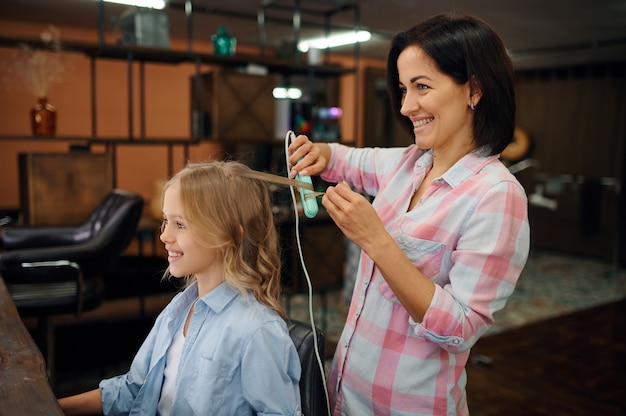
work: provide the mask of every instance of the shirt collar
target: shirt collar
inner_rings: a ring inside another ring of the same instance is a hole
[[[226,283],[222,282],[221,284],[212,290],[200,299],[199,299],[198,303],[202,302],[214,311],[218,313],[223,309],[236,297],[241,293],[238,290],[234,289]]]
[[[196,308],[201,302],[216,312],[219,312],[239,294],[240,292],[230,287],[226,282],[222,283],[196,302]],[[181,295],[172,301],[172,314],[177,315],[183,313],[186,308],[198,298],[198,294],[197,281],[195,281],[181,293]]]
[[[486,156],[477,151],[474,151],[467,154],[451,167],[442,177],[449,185],[453,188],[459,185],[465,180],[481,171],[483,168],[494,160],[498,158],[498,155]]]
[[[453,188],[459,185],[465,180],[483,169],[483,168],[494,160],[498,158],[498,155],[494,155],[488,156],[479,150],[475,150],[465,155],[447,171],[440,177]],[[422,154],[418,159],[415,165],[415,170],[423,169],[432,165],[433,161],[433,150],[429,149]]]

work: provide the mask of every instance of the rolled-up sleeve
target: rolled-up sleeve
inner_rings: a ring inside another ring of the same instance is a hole
[[[429,308],[421,324],[413,323],[416,333],[434,342],[442,343],[444,347],[452,352],[467,351],[475,342],[493,323],[493,314],[504,307],[507,300],[513,292],[527,258],[529,250],[529,229],[527,219],[527,205],[524,193],[516,183],[504,181],[496,184],[480,197],[468,216],[455,249],[450,256],[449,282],[437,288]]]

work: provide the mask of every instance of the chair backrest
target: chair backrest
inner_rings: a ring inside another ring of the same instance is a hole
[[[115,189],[101,203],[84,223],[77,227],[19,227],[27,237],[22,240],[31,244],[19,243],[20,249],[9,250],[0,254],[0,273],[14,268],[19,269],[21,262],[53,261],[62,259],[78,263],[86,276],[101,273],[109,267],[111,260],[117,257],[129,244],[136,232],[143,206],[143,198],[136,194],[125,190]],[[19,234],[21,230],[15,229],[12,233]],[[59,243],[53,246],[53,240]],[[14,237],[15,241],[21,237]]]
[[[302,413],[306,416],[328,416],[328,405],[324,382],[325,375],[320,368],[315,351],[315,339],[313,331],[310,325],[300,321],[290,320],[288,324],[290,336],[295,346],[300,359],[302,370],[300,384],[300,388],[302,407]],[[325,355],[325,336],[322,331],[316,328],[319,355],[322,360],[323,365]]]
[[[91,215],[79,228],[85,234],[84,240],[96,246],[102,255],[113,254],[120,254],[128,245],[136,233],[143,207],[143,198],[135,193],[119,189],[115,189],[108,195]]]

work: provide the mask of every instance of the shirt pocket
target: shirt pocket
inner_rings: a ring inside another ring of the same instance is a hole
[[[194,379],[189,380],[189,387],[185,394],[186,400],[195,413],[193,414],[219,414],[220,409],[224,406],[228,389],[228,385],[233,378],[233,366],[226,362],[212,359],[208,357],[202,356],[195,365]]]
[[[429,279],[434,281],[440,272],[442,261],[445,251],[445,244],[438,242],[414,237],[398,231],[395,237],[397,244],[416,268]],[[397,298],[383,277],[379,275],[379,280],[378,285],[380,293],[387,299],[393,301],[398,302]]]

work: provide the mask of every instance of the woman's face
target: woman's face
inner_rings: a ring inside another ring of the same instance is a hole
[[[447,149],[457,149],[472,146],[472,111],[469,106],[470,102],[470,90],[469,83],[459,85],[450,77],[439,70],[432,59],[416,46],[410,46],[402,51],[398,58],[397,63],[402,99],[401,113],[410,119],[414,126],[413,130],[416,144],[423,149],[433,149],[437,152]],[[475,95],[473,104],[477,104],[477,99]]]
[[[185,217],[180,195],[180,188],[178,183],[174,182],[165,190],[163,202],[163,226],[160,238],[165,245],[169,264],[169,273],[176,277],[182,277],[194,274],[199,281],[216,280],[221,282],[223,273],[222,260],[218,249],[204,247],[199,244],[193,236],[189,227],[194,225],[188,223]]]

